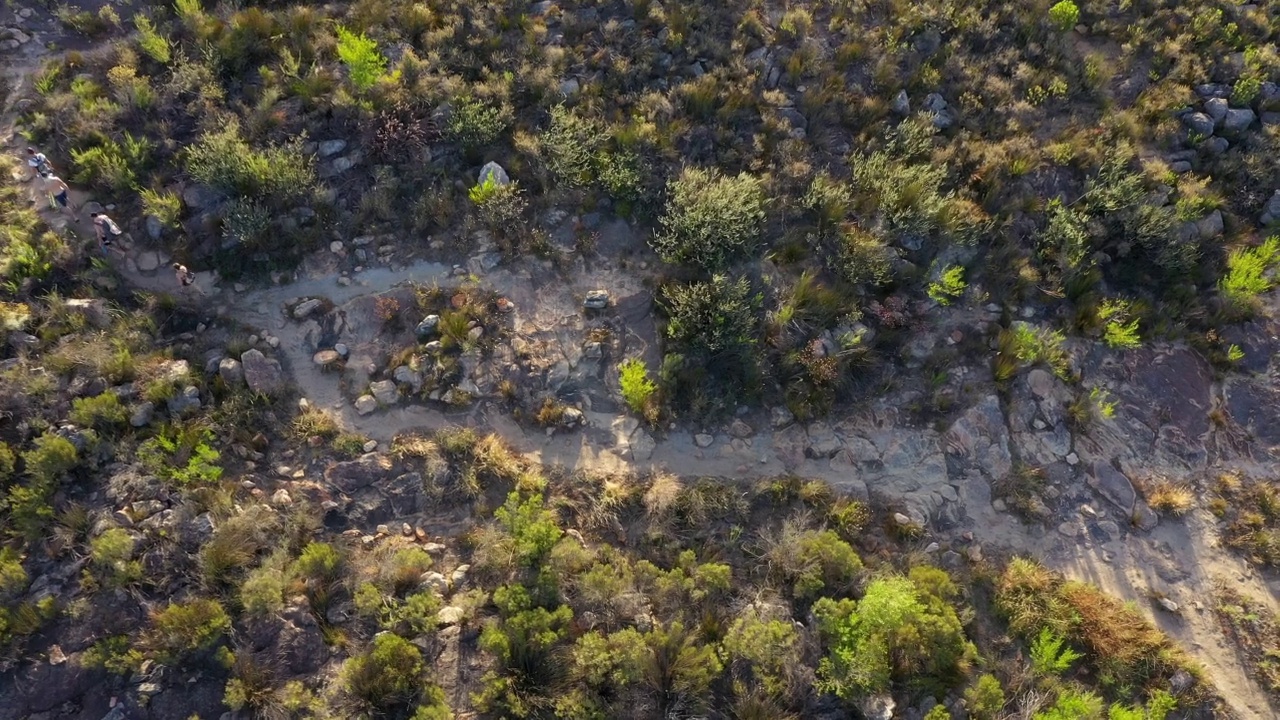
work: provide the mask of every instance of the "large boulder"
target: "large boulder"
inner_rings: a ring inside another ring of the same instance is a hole
[[[240,362],[232,358],[222,358],[218,364],[218,373],[222,380],[228,385],[232,387],[238,387],[240,383],[244,381],[244,372]]]
[[[1212,117],[1204,113],[1198,112],[1192,112],[1183,116],[1182,121],[1185,126],[1193,133],[1205,137],[1211,136],[1215,128],[1215,123]]]
[[[1137,496],[1133,486],[1128,477],[1123,474],[1108,463],[1096,460],[1091,466],[1087,475],[1088,484],[1103,497],[1125,513],[1132,512]]]
[[[89,299],[70,299],[65,301],[66,309],[84,316],[89,324],[99,329],[106,329],[112,324],[106,301],[100,298],[91,298]]]
[[[1246,108],[1241,109],[1233,108],[1227,111],[1222,123],[1224,133],[1233,134],[1238,134],[1243,132],[1249,128],[1257,118],[1253,110]]]
[[[481,168],[477,180],[479,184],[485,183],[490,177],[497,186],[504,186],[510,184],[511,181],[508,174],[502,166],[495,162],[490,161]]]
[[[371,453],[354,460],[335,463],[325,470],[324,475],[326,481],[343,492],[351,493],[386,478],[394,464],[384,455]]]
[[[277,360],[268,358],[260,351],[256,349],[250,349],[242,354],[240,359],[247,384],[252,391],[267,395],[274,395],[280,393],[284,387],[284,376],[280,364]]]

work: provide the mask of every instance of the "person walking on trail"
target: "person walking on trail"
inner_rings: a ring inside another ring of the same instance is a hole
[[[77,223],[80,219],[76,209],[70,205],[69,196],[69,188],[63,180],[52,174],[42,174],[41,178],[44,186],[44,190],[50,201],[50,207],[70,212]]]
[[[195,282],[196,278],[196,274],[183,265],[175,262],[172,266],[175,272],[176,278],[182,288],[186,288],[192,286]]]
[[[104,213],[90,213],[96,236],[104,255],[108,254],[114,244],[123,234],[117,223]]]
[[[43,153],[39,152],[33,147],[26,148],[27,156],[27,164],[33,171],[32,180],[46,174],[53,174],[53,169],[47,158]]]

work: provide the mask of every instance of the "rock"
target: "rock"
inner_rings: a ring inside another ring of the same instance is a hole
[[[321,176],[332,176],[344,173],[352,168],[359,160],[359,156],[355,154],[337,158],[330,163],[329,167],[321,172]]]
[[[438,611],[437,616],[437,622],[443,627],[459,624],[464,617],[464,612],[462,608],[455,606],[445,606]]]
[[[130,419],[130,425],[136,428],[140,428],[150,424],[154,416],[155,405],[149,401],[144,401],[133,409]]]
[[[487,179],[491,178],[496,185],[503,186],[510,184],[511,181],[505,169],[497,163],[491,161],[484,165],[480,171],[477,180],[479,184],[485,183]]]
[[[354,403],[354,407],[359,415],[364,416],[374,412],[378,407],[378,402],[372,395],[366,394],[359,397]]]
[[[321,307],[322,301],[316,298],[312,298],[303,301],[294,307],[291,314],[295,319],[302,320],[308,317]]]
[[[913,524],[911,518],[904,514],[896,511],[892,516],[895,523],[900,526],[909,526]]]
[[[1222,123],[1224,133],[1231,134],[1238,134],[1243,132],[1249,128],[1257,118],[1254,111],[1246,108],[1242,109],[1233,108],[1228,110]]]
[[[947,109],[948,105],[947,101],[938,93],[931,93],[927,95],[923,105],[923,109],[929,112],[937,113]]]
[[[578,80],[574,78],[569,78],[559,83],[559,92],[563,95],[570,98],[576,96],[580,90],[580,84]]]
[[[372,485],[386,478],[392,467],[391,461],[383,455],[369,454],[353,460],[333,463],[324,472],[325,481],[345,493],[349,494]]]
[[[317,147],[320,157],[325,158],[336,155],[344,151],[347,146],[347,141],[342,139],[332,139],[319,142]]]
[[[1275,223],[1280,222],[1280,190],[1276,190],[1273,195],[1267,202],[1264,207],[1264,211],[1260,219],[1260,223],[1264,225],[1269,225]]]
[[[208,210],[218,205],[224,201],[225,197],[222,193],[206,185],[195,184],[185,188],[182,193],[183,202],[189,208],[196,211]]]
[[[640,462],[648,461],[651,457],[653,452],[656,447],[656,442],[650,434],[642,429],[635,432],[630,441],[630,447],[633,461]]]
[[[1202,146],[1205,152],[1210,155],[1220,155],[1226,152],[1229,148],[1230,144],[1228,140],[1224,137],[1214,136],[1205,141]]]
[[[1138,500],[1133,509],[1131,519],[1133,526],[1143,531],[1151,531],[1158,525],[1159,519],[1159,515],[1144,502]]]
[[[444,594],[448,590],[449,582],[442,573],[432,571],[423,574],[420,579],[420,585],[424,587],[435,591],[440,594]]]
[[[1090,467],[1087,474],[1087,483],[1101,495],[1125,513],[1132,512],[1136,498],[1136,493],[1129,479],[1108,463],[1096,460]]]
[[[904,89],[899,92],[892,101],[891,108],[893,113],[904,116],[910,114],[910,103],[907,91]]]
[[[279,362],[274,359],[268,359],[258,349],[250,349],[242,354],[240,359],[242,366],[245,380],[251,390],[264,395],[276,395],[284,389],[284,376]]]
[[[457,567],[450,576],[450,583],[452,588],[456,590],[465,582],[471,566],[468,564],[464,564]]]
[[[1183,124],[1193,133],[1202,137],[1208,137],[1212,135],[1215,128],[1215,122],[1209,115],[1199,112],[1193,112],[1187,114],[1182,117]]]
[[[313,363],[323,368],[330,368],[342,362],[342,355],[335,350],[323,350],[313,354]]]
[[[100,329],[106,329],[111,326],[112,320],[105,300],[100,298],[92,298],[88,299],[67,299],[63,306],[68,310],[82,315],[91,326]]]
[[[36,336],[20,331],[14,331],[9,334],[7,339],[10,347],[17,351],[33,349],[39,346],[39,340]]]
[[[377,449],[378,443],[376,440],[368,440],[362,447],[363,451],[367,453],[373,452]]]
[[[415,329],[416,334],[419,340],[422,341],[434,336],[438,331],[441,316],[433,314],[425,316]]]
[[[343,253],[344,246],[341,240],[335,240],[330,243],[329,247],[331,252],[339,255]]]
[[[152,215],[146,215],[144,222],[145,227],[148,237],[153,241],[159,241],[163,233],[163,224],[159,217]]]
[[[553,6],[552,0],[541,0],[540,2],[534,3],[531,7],[531,15],[535,17],[545,16],[550,12]]]
[[[896,704],[892,697],[886,694],[880,694],[866,697],[858,701],[858,708],[865,720],[893,720]]]
[[[1210,240],[1219,237],[1224,233],[1225,227],[1223,217],[1220,210],[1214,210],[1213,212],[1196,222],[1197,229],[1199,236],[1202,240]]]
[[[608,308],[610,297],[608,291],[604,290],[594,290],[588,292],[583,302],[583,308],[593,310],[602,310]]]
[[[381,380],[370,384],[370,392],[379,404],[386,406],[394,405],[399,401],[399,391],[394,381],[388,380]]]
[[[198,388],[191,386],[187,386],[180,393],[176,393],[166,401],[166,407],[170,418],[180,418],[198,411],[202,405]]]
[[[1191,171],[1194,168],[1191,162],[1184,160],[1170,162],[1170,170],[1177,174],[1184,174]]]
[[[242,366],[240,362],[232,358],[223,358],[218,365],[218,373],[220,378],[230,386],[237,387],[244,379],[244,374]]]
[[[283,488],[276,491],[272,496],[271,500],[272,504],[279,506],[286,506],[292,503],[291,495]]]
[[[730,425],[728,429],[728,434],[734,438],[745,439],[754,435],[754,430],[746,423],[740,419],[735,419]]]
[[[140,272],[150,273],[156,271],[160,265],[160,261],[159,254],[154,251],[145,251],[137,254],[135,261],[137,267]]]
[[[415,394],[422,386],[422,375],[407,365],[400,365],[393,372],[393,378],[395,382],[409,386]]]
[[[778,115],[784,120],[793,128],[797,128],[802,129],[807,128],[807,119],[797,109],[788,107],[777,110]]]
[[[1180,608],[1179,604],[1171,599],[1162,596],[1158,598],[1158,604],[1165,610],[1171,613],[1178,613]]]
[[[1229,104],[1226,99],[1214,97],[1205,101],[1204,106],[1206,113],[1214,120],[1217,125],[1221,125],[1226,116],[1229,109]]]
[[[349,349],[347,345],[343,343],[336,343],[333,348],[335,352],[337,352],[341,358],[345,360],[349,355]]]
[[[1195,86],[1195,90],[1196,94],[1203,98],[1229,98],[1232,92],[1232,88],[1230,85],[1221,83],[1208,83]]]
[[[1193,677],[1185,670],[1179,669],[1170,677],[1170,687],[1173,693],[1180,694],[1191,688],[1195,681]]]
[[[706,448],[711,446],[714,442],[714,438],[711,434],[699,433],[694,435],[694,441],[696,446],[700,448]]]
[[[585,417],[582,411],[577,408],[572,407],[568,407],[564,409],[559,422],[560,426],[566,428],[575,428],[585,423]]]
[[[794,422],[795,418],[791,411],[787,408],[782,406],[777,406],[770,409],[770,425],[775,430],[779,430],[786,427]]]

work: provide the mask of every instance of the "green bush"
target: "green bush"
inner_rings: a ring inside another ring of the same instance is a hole
[[[122,584],[141,578],[141,564],[132,561],[135,545],[134,539],[127,530],[119,528],[110,528],[90,542],[90,558],[95,567],[111,582]]]
[[[287,577],[281,569],[270,564],[266,564],[250,572],[240,587],[240,602],[248,614],[266,617],[279,612],[284,607],[283,598]]]
[[[13,549],[8,547],[2,547],[0,551],[0,605],[7,604],[17,598],[27,589],[29,577],[22,564],[21,559]]]
[[[174,228],[178,226],[182,212],[182,198],[176,193],[164,190],[156,191],[143,187],[139,192],[145,214],[157,217],[165,228]]]
[[[310,542],[303,550],[294,565],[294,571],[305,581],[322,585],[330,585],[339,579],[342,569],[342,558],[336,548],[326,543]]]
[[[413,701],[421,686],[424,664],[420,650],[405,639],[391,633],[384,633],[376,636],[370,649],[347,660],[342,669],[342,682],[347,693],[368,706],[383,710],[404,706]]]
[[[45,433],[35,440],[33,448],[21,454],[27,474],[35,481],[45,483],[53,483],[76,466],[79,460],[75,446],[67,439],[51,433]]]
[[[605,137],[603,129],[598,123],[581,117],[560,105],[551,109],[551,121],[548,127],[539,137],[541,151],[548,169],[557,180],[565,185],[579,187],[588,185],[592,181],[595,155]]]
[[[1064,674],[1076,660],[1082,658],[1081,654],[1065,646],[1065,639],[1056,635],[1048,628],[1043,628],[1032,644],[1030,650],[1031,663],[1033,671],[1042,676],[1058,676]]]
[[[509,493],[504,505],[495,511],[494,517],[512,541],[514,555],[521,564],[532,566],[540,562],[557,542],[563,533],[557,522],[555,513],[544,507],[542,495],[535,493],[522,501],[518,491]]]
[[[1049,22],[1057,29],[1064,32],[1072,29],[1079,23],[1080,13],[1078,6],[1071,0],[1061,0],[1050,8],[1048,14]]]
[[[71,154],[73,162],[78,169],[74,177],[75,182],[90,184],[96,187],[117,192],[131,191],[136,187],[139,174],[147,168],[152,150],[152,144],[147,138],[136,138],[125,131],[120,142],[107,138],[100,144],[84,150],[72,149]]]
[[[78,398],[74,400],[69,418],[75,424],[82,427],[89,427],[101,430],[107,430],[122,426],[128,422],[129,416],[128,408],[123,405],[115,393],[109,391],[91,398]]]
[[[673,349],[704,359],[716,361],[723,360],[729,365],[747,361],[753,357],[757,340],[756,335],[758,323],[757,309],[760,298],[752,295],[750,286],[746,278],[732,279],[718,274],[709,281],[680,285],[668,285],[663,292],[668,318],[664,334]]]
[[[1227,273],[1220,281],[1219,288],[1224,298],[1237,307],[1242,309],[1250,307],[1257,295],[1268,291],[1275,285],[1268,272],[1280,261],[1280,236],[1271,236],[1257,248],[1246,248],[1232,251],[1227,257]]]
[[[133,646],[133,639],[125,635],[114,635],[98,640],[83,653],[82,660],[84,666],[92,669],[101,668],[112,674],[126,676],[136,672],[145,660],[143,653]]]
[[[821,595],[838,595],[848,593],[862,574],[863,565],[855,550],[833,530],[807,530],[789,520],[784,523],[777,537],[769,542],[766,556],[771,572],[791,588],[796,598],[811,601]]]
[[[469,152],[477,151],[496,143],[513,121],[513,112],[505,105],[494,105],[467,95],[457,99],[447,121],[445,131],[448,138],[459,143]]]
[[[717,270],[749,256],[759,244],[765,215],[763,185],[759,179],[744,173],[732,178],[723,176],[715,169],[686,168],[668,187],[667,209],[660,220],[662,228],[655,234],[652,243],[658,254],[668,263],[693,265],[706,270]]]
[[[940,305],[947,306],[955,299],[961,297],[967,287],[964,277],[964,267],[952,265],[944,269],[938,280],[929,284],[928,289],[928,296]]]
[[[337,50],[340,60],[347,66],[352,84],[360,91],[368,90],[385,75],[388,63],[388,59],[378,51],[376,42],[362,34],[356,34],[339,25],[336,29],[338,39]]]
[[[273,241],[270,235],[271,212],[261,204],[252,200],[238,199],[230,202],[223,212],[221,229],[222,237],[226,246],[242,245],[251,250]]]
[[[274,204],[280,204],[303,197],[314,190],[316,182],[313,160],[301,152],[300,141],[281,146],[272,146],[262,150],[252,148],[241,136],[239,126],[234,122],[228,122],[219,130],[204,133],[187,152],[186,169],[195,180],[227,192]]]
[[[995,676],[988,674],[981,675],[975,684],[966,690],[964,696],[967,708],[975,720],[993,720],[1000,715],[1004,708],[1006,697],[1000,682]]]
[[[171,61],[171,50],[169,41],[159,33],[150,19],[144,15],[139,14],[134,16],[133,20],[138,33],[138,44],[141,50],[159,64],[166,65]]]
[[[222,478],[223,468],[218,465],[222,455],[210,444],[214,439],[213,432],[198,424],[182,426],[168,426],[159,434],[145,441],[138,447],[137,457],[143,467],[165,481],[180,487],[196,487],[212,485]]]
[[[1102,699],[1092,692],[1070,688],[1064,688],[1059,694],[1053,706],[1034,715],[1032,720],[1102,720],[1104,705]]]
[[[0,486],[7,485],[14,474],[16,465],[16,456],[11,447],[6,443],[0,440]]]
[[[522,228],[522,218],[528,204],[517,181],[500,186],[491,174],[481,182],[469,190],[468,197],[475,204],[480,222],[488,229],[502,238],[513,239],[518,237]]]
[[[643,360],[636,358],[629,358],[619,363],[619,381],[622,394],[629,408],[637,414],[643,414],[646,409],[646,405],[657,389],[657,385],[649,377],[647,368]]]
[[[749,666],[752,676],[770,696],[785,697],[791,692],[791,672],[803,666],[800,639],[793,623],[786,619],[763,619],[754,609],[750,608],[730,625],[723,642],[728,657],[733,664]]]
[[[231,627],[230,619],[221,605],[213,599],[198,598],[185,602],[171,603],[153,616],[151,629],[146,635],[146,643],[156,659],[165,664],[182,663],[197,659],[200,655],[218,645]]]
[[[1131,304],[1125,300],[1106,299],[1098,307],[1098,317],[1104,323],[1103,339],[1106,344],[1113,348],[1124,349],[1132,349],[1141,346],[1141,340],[1138,330],[1139,319],[1131,318]]]
[[[930,574],[918,582],[900,577],[887,577],[873,581],[860,601],[821,599],[813,606],[828,653],[819,666],[817,687],[845,699],[853,699],[866,694],[888,690],[890,679],[912,677],[945,682],[964,668],[974,650],[965,639],[959,618],[945,598],[925,589],[930,586],[944,588],[949,584],[944,572],[939,579]]]

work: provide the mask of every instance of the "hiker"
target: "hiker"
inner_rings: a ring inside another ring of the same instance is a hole
[[[185,266],[179,263],[175,262],[172,266],[175,272],[176,277],[181,287],[185,288],[193,285],[196,279],[196,275]]]
[[[103,213],[90,213],[91,218],[97,238],[104,255],[112,248],[115,241],[124,234],[115,221]]]
[[[33,147],[27,147],[26,151],[28,156],[27,164],[33,171],[33,180],[45,174],[53,174],[53,169],[47,158],[43,153],[39,152]]]
[[[79,223],[80,218],[75,208],[70,205],[69,198],[69,188],[65,182],[57,176],[50,173],[43,173],[41,177],[45,192],[49,197],[51,207],[71,212],[74,220]]]

